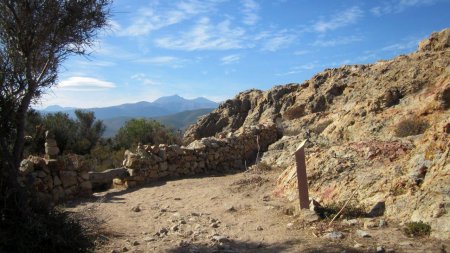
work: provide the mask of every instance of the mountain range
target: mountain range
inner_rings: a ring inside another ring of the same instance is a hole
[[[161,97],[152,102],[143,101],[135,103],[130,103],[107,107],[87,108],[81,110],[91,111],[95,113],[96,118],[103,121],[106,127],[104,137],[112,137],[127,121],[133,118],[152,118],[159,121],[164,124],[179,129],[184,129],[190,124],[194,123],[199,116],[209,113],[218,106],[218,103],[214,102],[202,97],[191,99],[186,99],[177,95]],[[51,105],[40,111],[42,113],[47,113],[62,112],[67,113],[70,117],[75,117],[75,111],[78,108],[70,107],[62,107],[58,105]]]

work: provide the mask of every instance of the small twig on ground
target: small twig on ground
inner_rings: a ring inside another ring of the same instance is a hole
[[[350,201],[359,189],[361,185],[359,185],[352,194],[340,210],[333,218],[329,223],[328,226],[329,227],[338,216],[342,213],[345,208],[349,203]]]

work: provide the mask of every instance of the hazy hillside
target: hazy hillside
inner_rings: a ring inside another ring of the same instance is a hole
[[[215,108],[206,108],[204,109],[190,110],[181,112],[174,114],[164,116],[156,117],[152,118],[156,120],[167,126],[174,127],[172,128],[184,130],[190,125],[195,123],[200,116],[205,115],[211,112]],[[133,118],[133,117],[120,116],[122,117],[118,117],[103,119],[104,125],[105,123],[106,128],[105,132],[103,136],[106,137],[110,137],[114,136],[121,127],[129,120]]]
[[[130,103],[114,106],[99,108],[89,108],[85,110],[94,112],[97,119],[105,120],[106,119],[125,118],[146,117],[144,118],[164,116],[188,110],[194,110],[208,108],[216,108],[218,104],[205,98],[186,99],[176,95],[172,96],[162,97],[152,102],[143,101],[135,103]],[[47,113],[61,111],[67,113],[74,118],[74,112],[76,108],[67,107],[63,107],[56,105],[51,105],[40,112]]]

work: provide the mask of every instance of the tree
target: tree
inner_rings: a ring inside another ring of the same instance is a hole
[[[78,246],[64,247],[60,241],[47,236],[60,229],[60,233],[71,239],[75,237],[62,230],[71,226],[45,217],[50,213],[46,210],[40,211],[36,208],[32,208],[28,196],[17,182],[17,172],[22,158],[24,147],[25,120],[30,104],[40,98],[41,94],[56,83],[59,64],[72,54],[85,54],[88,47],[92,42],[99,29],[106,25],[109,12],[110,0],[0,0],[0,158],[0,228],[0,252],[57,252],[82,251]],[[35,243],[27,251],[23,248],[31,242]]]
[[[24,143],[25,117],[30,104],[39,98],[43,92],[55,84],[57,77],[58,65],[71,54],[85,54],[88,46],[91,45],[98,30],[106,25],[109,9],[110,0],[0,0],[0,133],[0,146],[2,157],[2,171],[7,173],[9,178],[8,182],[15,182],[16,172],[22,158]]]
[[[78,154],[86,154],[90,153],[91,149],[94,147],[101,137],[105,130],[105,127],[102,121],[96,119],[93,112],[77,110],[75,112],[77,119],[77,139],[74,146],[74,152]]]
[[[179,143],[180,141],[173,130],[154,120],[142,119],[133,119],[126,122],[124,126],[120,128],[118,132],[115,137],[115,141],[117,146],[125,148],[129,148],[138,144],[138,143],[147,144],[159,144],[163,143],[172,144]]]

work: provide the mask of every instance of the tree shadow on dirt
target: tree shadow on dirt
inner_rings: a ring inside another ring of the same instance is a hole
[[[271,245],[258,242],[253,242],[231,241],[230,242],[213,245],[192,244],[175,247],[166,251],[168,253],[278,253],[289,252],[326,253],[338,252],[355,253],[363,252],[350,247],[334,244],[314,246],[315,247],[308,246],[308,243],[304,243],[300,240],[290,240],[282,243],[272,244]]]

